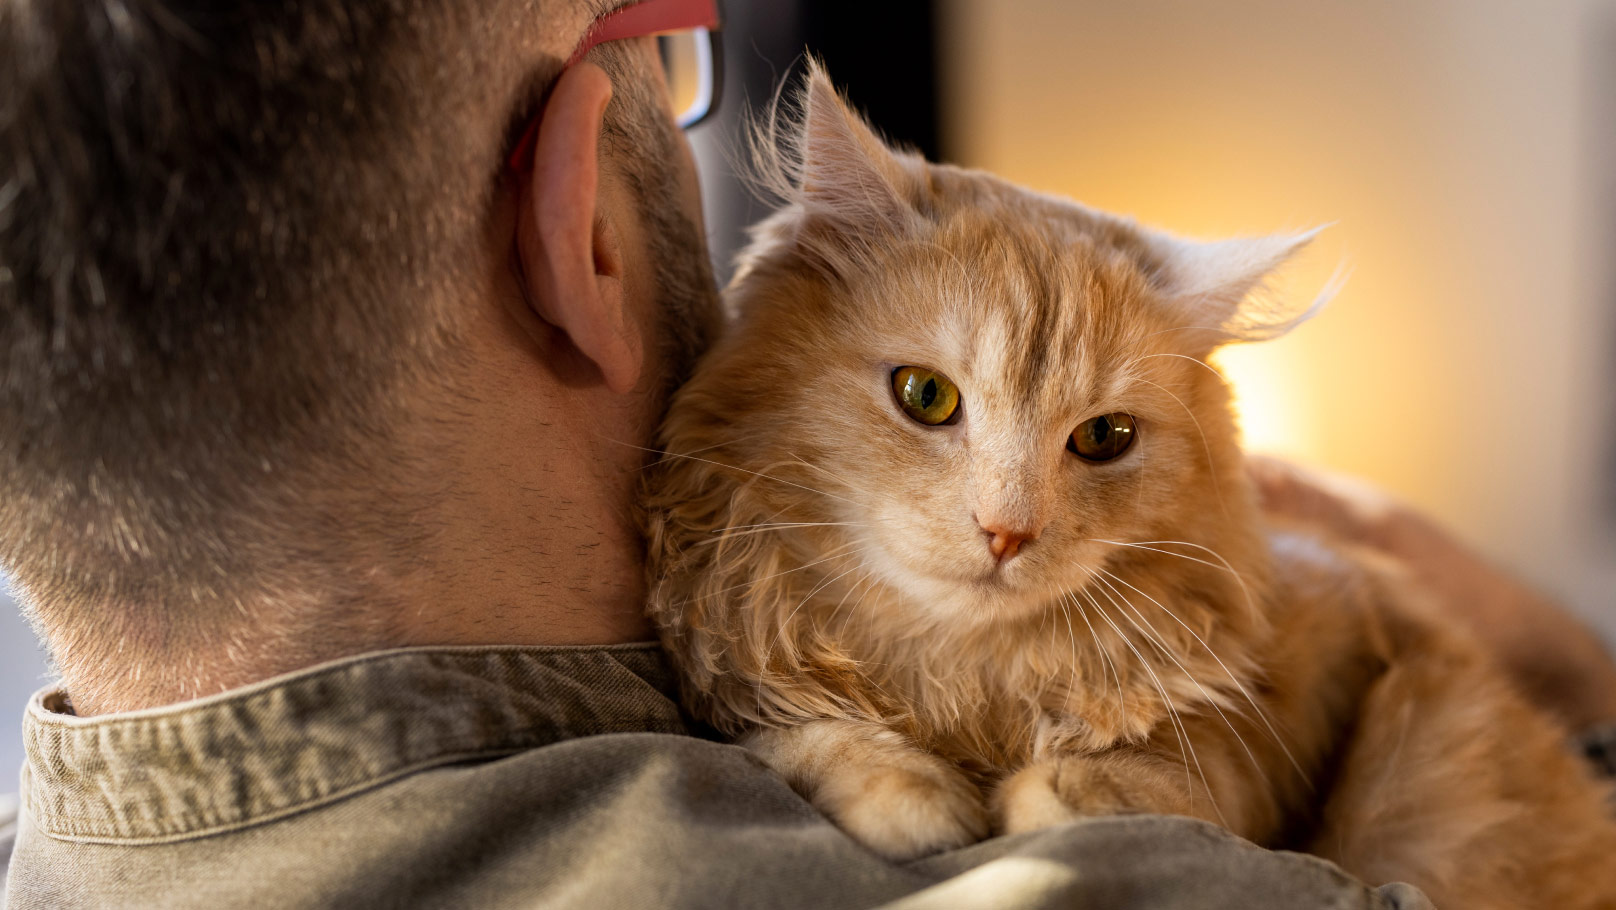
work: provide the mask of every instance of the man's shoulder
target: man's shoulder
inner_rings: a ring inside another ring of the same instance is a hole
[[[77,906],[125,906],[139,898],[175,907],[261,906],[320,906],[337,893],[356,895],[351,906],[707,907],[719,903],[820,908],[859,906],[1035,908],[1092,905],[1192,909],[1269,904],[1302,907],[1427,908],[1428,904],[1373,893],[1321,859],[1266,851],[1202,822],[1153,816],[1104,818],[995,841],[910,864],[889,863],[847,837],[744,749],[682,735],[628,732],[576,738],[500,757],[422,769],[326,805],[244,828],[171,842],[159,851],[139,845],[88,845],[26,834],[24,906],[62,906],[59,896],[71,893]]]

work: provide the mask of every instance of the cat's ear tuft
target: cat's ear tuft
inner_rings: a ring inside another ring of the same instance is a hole
[[[877,226],[898,233],[917,216],[913,203],[920,179],[912,172],[914,156],[894,152],[838,93],[820,63],[810,57],[806,82],[800,94],[801,118],[795,145],[800,169],[796,196],[806,215],[825,218],[847,228],[866,229]]]
[[[1265,293],[1268,279],[1303,249],[1325,228],[1321,226],[1307,232],[1212,242],[1193,242],[1160,234],[1150,239],[1161,261],[1152,278],[1188,328],[1200,328],[1207,349],[1227,343],[1261,341],[1280,337],[1316,314],[1333,295],[1338,285],[1334,281],[1310,304],[1302,306],[1287,303]]]

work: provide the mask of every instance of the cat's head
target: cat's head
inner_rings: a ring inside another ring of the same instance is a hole
[[[798,114],[767,147],[779,149],[765,176],[786,197],[784,208],[758,228],[727,296],[737,321],[681,394],[665,434],[669,449],[739,469],[719,508],[729,523],[708,533],[757,535],[823,563],[809,578],[876,579],[925,616],[943,618],[1026,615],[1149,547],[1208,564],[1256,553],[1254,524],[1224,383],[1205,359],[1220,343],[1278,335],[1306,315],[1257,303],[1264,278],[1310,239],[1302,234],[1201,244],[1185,241],[1076,204],[1026,191],[988,175],[926,162],[883,143],[812,66]]]

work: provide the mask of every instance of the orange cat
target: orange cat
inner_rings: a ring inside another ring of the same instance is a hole
[[[1095,814],[1157,811],[1209,819],[1262,844],[1307,847],[1372,882],[1409,880],[1447,907],[1616,906],[1616,827],[1602,790],[1555,724],[1529,707],[1466,638],[1425,615],[1394,574],[1307,533],[1263,527],[1244,473],[1224,380],[1205,359],[1221,343],[1272,338],[1306,317],[1260,304],[1259,287],[1310,235],[1198,243],[888,148],[844,105],[816,67],[774,171],[789,204],[757,228],[728,295],[736,320],[675,400],[647,486],[652,608],[696,712],[749,746],[857,839],[900,859]]]

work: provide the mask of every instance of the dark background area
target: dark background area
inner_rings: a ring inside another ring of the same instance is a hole
[[[807,52],[820,57],[835,83],[889,140],[915,148],[934,160],[945,156],[938,89],[938,12],[932,0],[879,0],[856,3],[843,0],[771,0],[763,3],[732,0],[725,4],[724,97],[713,121],[694,130],[691,136],[701,162],[710,249],[721,281],[728,281],[730,259],[744,240],[744,227],[767,213],[767,205],[750,198],[744,186],[734,176],[735,162],[743,160],[745,119],[768,102],[784,77],[800,77]]]
[[[937,35],[935,5],[927,0],[882,0],[858,3],[838,1],[810,3],[802,16],[802,43],[823,60],[833,78],[844,87],[851,99],[890,140],[915,147],[933,161],[945,156],[940,146]]]

